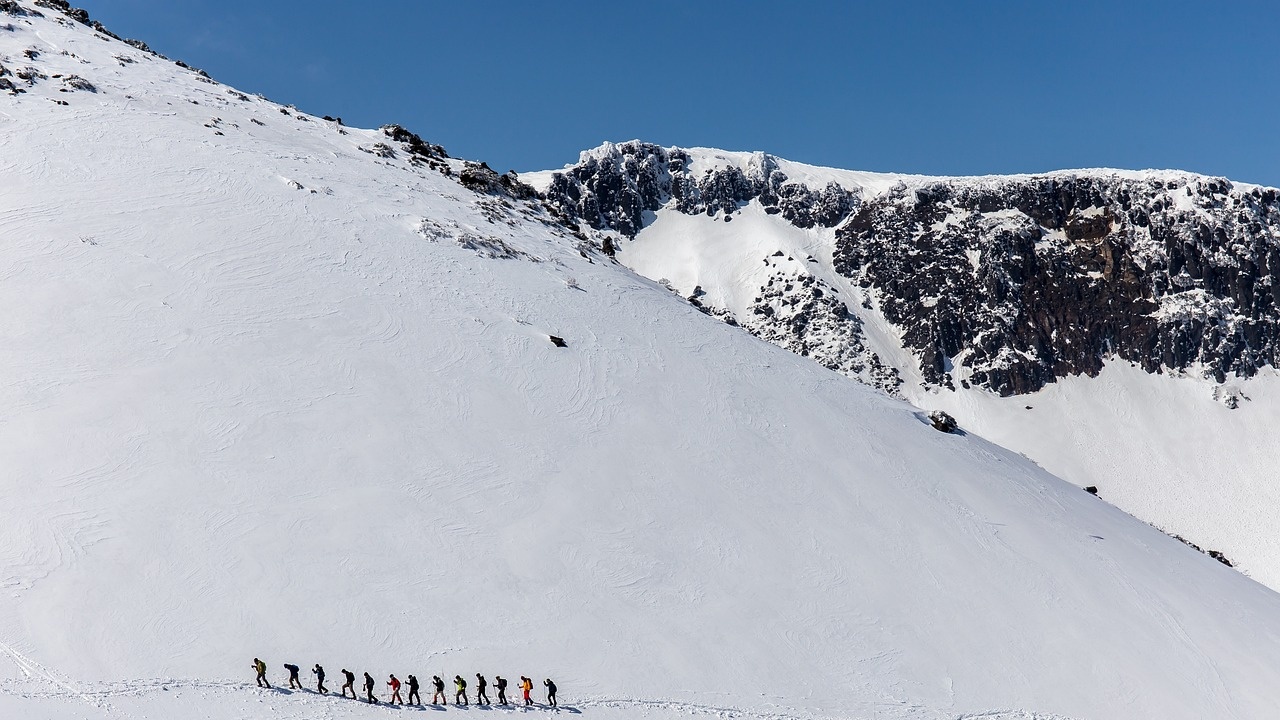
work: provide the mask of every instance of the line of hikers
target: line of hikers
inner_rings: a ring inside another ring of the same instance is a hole
[[[433,693],[432,705],[448,704],[444,681],[438,676],[432,676]],[[488,682],[482,674],[476,673],[476,704],[491,705],[487,692]],[[469,705],[466,680],[459,675],[455,675],[455,705]],[[407,677],[409,705],[422,705],[419,689],[419,680],[411,673]],[[263,661],[255,657],[252,665],[257,674],[258,687],[272,688],[266,677],[267,666]],[[304,689],[299,677],[300,667],[286,662],[283,667],[289,672],[289,689]],[[387,684],[392,690],[391,704],[406,704],[400,694],[402,682],[392,673]],[[508,681],[500,676],[494,676],[493,685],[497,692],[499,705],[509,705],[506,695]],[[349,690],[353,699],[358,699],[354,686],[355,674],[343,668],[341,672],[345,680],[341,690],[344,698]],[[534,705],[530,695],[534,684],[529,677],[521,676],[519,686],[523,694],[524,706]],[[375,704],[379,702],[374,695],[375,679],[365,671],[363,685],[368,703]],[[318,662],[310,672],[316,676],[317,692],[324,694],[330,692],[324,685],[326,672]],[[556,697],[557,688],[553,681],[548,678],[543,681],[546,692],[548,705],[553,708],[558,707]]]

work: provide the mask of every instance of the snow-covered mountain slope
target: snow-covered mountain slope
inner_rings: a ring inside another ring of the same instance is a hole
[[[713,319],[585,246],[510,179],[495,178],[402,133],[347,129],[229,89],[45,9],[0,3],[0,62],[37,80],[0,97],[0,336],[0,718],[380,718],[387,710],[329,697],[255,689],[248,661],[262,656],[279,683],[285,661],[356,673],[527,675],[558,680],[565,712],[609,720],[693,715],[729,718],[1268,718],[1280,700],[1280,596],[977,436],[939,434],[914,409]]]
[[[1280,203],[1274,190],[1171,171],[1067,171],[1038,176],[936,178],[856,173],[801,165],[762,154],[671,148],[632,142],[586,151],[578,163],[561,171],[525,175],[561,212],[600,232],[624,264],[664,284],[710,314],[829,367],[930,409],[946,409],[965,426],[1028,456],[1079,486],[1100,486],[1107,498],[1139,517],[1229,557],[1258,579],[1280,589],[1280,543],[1273,534],[1280,503],[1272,478],[1280,453],[1270,435],[1280,407],[1274,392],[1280,258]]]

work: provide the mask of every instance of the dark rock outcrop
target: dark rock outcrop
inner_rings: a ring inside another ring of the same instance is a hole
[[[513,198],[523,200],[535,198],[538,194],[532,187],[520,181],[513,171],[500,175],[485,163],[466,162],[458,177],[461,184],[476,192],[508,195]]]
[[[834,227],[857,208],[858,195],[833,183],[816,190],[789,181],[772,156],[760,152],[753,155],[746,169],[734,166],[709,168],[699,176],[691,169],[692,156],[685,150],[634,141],[620,144],[608,144],[584,154],[579,164],[554,174],[545,196],[546,203],[596,229],[611,229],[633,238],[644,225],[646,212],[652,213],[669,203],[685,214],[728,215],[737,211],[741,205],[755,199],[772,214],[779,214],[799,227]]]
[[[0,13],[5,13],[14,16],[26,16],[30,12],[14,0],[0,0]]]
[[[954,417],[943,411],[938,410],[929,413],[928,417],[934,429],[938,430],[945,433],[955,433],[958,429],[958,424]]]
[[[38,6],[58,11],[76,21],[86,25],[90,25],[90,17],[88,12],[82,9],[71,6],[66,0],[35,0],[34,4]]]
[[[443,147],[425,141],[418,135],[397,124],[391,124],[381,127],[382,132],[385,136],[396,142],[403,143],[408,152],[421,158],[428,159],[444,159],[449,157]]]
[[[1006,395],[1031,392],[1061,376],[1096,375],[1110,358],[1137,364],[1150,373],[1201,368],[1221,382],[1229,375],[1251,375],[1264,365],[1280,365],[1280,283],[1280,206],[1275,189],[1237,188],[1224,179],[1172,174],[1133,178],[1099,174],[1067,174],[993,181],[950,180],[911,188],[902,186],[866,202],[837,233],[836,270],[874,292],[885,317],[903,330],[905,346],[917,353],[926,381],[950,386],[955,363],[968,369],[971,381]]]
[[[729,218],[749,201],[801,228],[835,228],[834,270],[863,289],[865,309],[878,311],[900,331],[903,346],[917,358],[924,381],[934,385],[976,384],[1006,395],[1032,392],[1062,376],[1097,374],[1108,360],[1134,363],[1149,372],[1194,371],[1223,382],[1230,375],[1250,376],[1263,366],[1280,366],[1280,191],[1184,173],[1069,172],[1030,177],[918,180],[872,195],[833,183],[817,188],[788,180],[774,157],[760,153],[730,162],[636,141],[586,151],[577,165],[553,174],[543,200],[558,218],[633,239],[659,209]],[[820,297],[800,297],[804,272],[769,277],[741,324],[757,335],[863,380],[882,362],[865,346],[858,306],[825,287]],[[889,390],[896,386],[896,376],[886,367],[872,383]],[[780,303],[777,287],[788,287],[786,300]],[[723,309],[699,306],[721,317]]]

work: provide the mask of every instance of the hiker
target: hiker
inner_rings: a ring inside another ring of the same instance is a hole
[[[409,704],[415,704],[415,698],[417,705],[421,706],[421,700],[419,692],[419,682],[415,675],[411,674],[408,675],[409,693]]]
[[[433,684],[435,692],[433,696],[433,705],[437,705],[442,703],[447,704],[447,698],[445,695],[443,680],[437,676],[433,676]]]
[[[525,676],[521,676],[521,680],[520,687],[523,692],[524,705],[528,706],[533,704],[530,695],[532,688],[532,683],[531,679]]]
[[[391,674],[388,684],[392,689],[392,696],[389,702],[392,704],[398,703],[404,705],[403,701],[400,696],[400,691],[401,682],[396,678],[394,674]]]
[[[499,676],[495,676],[494,684],[498,693],[499,704],[504,705],[508,704],[505,693],[505,690],[507,686],[507,680]]]
[[[259,687],[265,687],[269,689],[272,688],[265,676],[266,670],[266,664],[258,658],[254,657],[252,665],[256,672],[257,676],[256,680]]]
[[[351,699],[357,699],[357,695],[354,690],[354,683],[355,677],[353,673],[344,668],[341,671],[345,679],[345,683],[342,687],[342,696],[346,698],[346,691],[351,690]]]
[[[465,680],[459,675],[455,675],[455,684],[456,688],[455,699],[455,705],[459,704],[458,699],[460,696],[463,702],[460,704],[469,705],[469,701],[467,697],[466,690],[467,685]]]
[[[322,666],[316,663],[311,672],[317,677],[317,692],[324,694],[328,692],[327,688],[324,686],[325,672]]]
[[[550,679],[548,678],[544,680],[544,685],[546,688],[548,704],[553,708],[557,707],[556,694],[557,689],[555,683]]]
[[[491,703],[486,692],[487,682],[485,678],[479,673],[476,674],[477,682],[477,703],[487,705]]]
[[[289,672],[289,685],[290,689],[302,689],[303,687],[298,675],[299,671],[299,667],[297,665],[285,663],[284,666]]]
[[[365,684],[365,688],[367,695],[367,702],[371,704],[375,704],[379,701],[373,696],[373,690],[375,686],[375,682],[371,675],[366,671],[364,674]]]

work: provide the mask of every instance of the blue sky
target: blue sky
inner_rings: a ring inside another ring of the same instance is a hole
[[[1023,1],[739,2],[591,2],[380,0],[365,2],[309,0],[82,0],[78,4],[121,36],[140,38],[164,54],[206,70],[225,83],[361,127],[399,122],[458,156],[486,160],[498,170],[551,168],[575,161],[579,150],[607,141],[639,138],[658,143],[766,151],[798,161],[856,169],[943,174],[1031,172],[1073,167],[1179,168],[1280,186],[1280,2],[1247,0],[1228,2]]]

